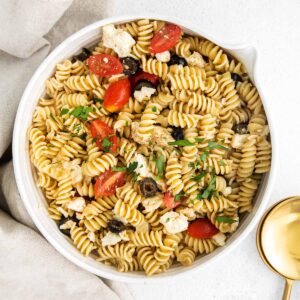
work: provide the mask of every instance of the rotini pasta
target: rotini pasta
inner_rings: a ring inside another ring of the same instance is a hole
[[[173,45],[163,40],[169,38],[165,21],[143,19],[104,27],[102,36],[93,49],[84,48],[81,54],[57,63],[53,75],[45,82],[45,94],[38,100],[28,132],[29,155],[35,170],[37,183],[47,200],[49,216],[82,254],[93,258],[122,272],[144,272],[150,276],[164,272],[177,263],[188,267],[202,255],[207,254],[224,245],[228,237],[238,228],[241,214],[251,212],[257,191],[264,174],[270,171],[272,157],[268,123],[258,91],[250,80],[245,66],[218,46],[206,39],[181,33],[179,29]],[[196,237],[204,222],[213,228],[214,233],[204,239]],[[110,70],[111,63],[120,60],[123,71]],[[119,95],[109,95],[115,85],[121,84],[115,92]],[[109,62],[104,71],[100,64]],[[163,38],[162,43],[154,44],[158,38]]]

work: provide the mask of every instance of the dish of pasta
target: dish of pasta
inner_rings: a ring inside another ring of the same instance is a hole
[[[45,82],[45,95],[40,98],[33,114],[32,125],[28,130],[29,150],[37,181],[48,203],[49,216],[56,222],[60,231],[68,237],[83,255],[90,256],[102,263],[115,266],[120,272],[144,271],[148,276],[164,272],[174,264],[191,265],[198,256],[207,254],[224,245],[232,233],[237,230],[241,216],[252,211],[253,202],[263,174],[269,172],[271,164],[271,148],[267,120],[258,91],[249,78],[244,65],[212,42],[201,37],[185,34],[179,26],[162,21],[143,19],[119,25],[108,24],[102,28],[102,36],[96,47],[86,48],[69,59],[58,63],[54,75]]]

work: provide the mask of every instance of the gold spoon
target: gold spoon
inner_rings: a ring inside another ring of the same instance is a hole
[[[258,226],[256,240],[258,250],[261,257],[265,264],[272,270],[285,278],[286,281],[285,288],[282,299],[287,300],[290,298],[291,289],[294,280],[300,280],[300,196],[288,198],[283,200],[271,207],[263,216]]]

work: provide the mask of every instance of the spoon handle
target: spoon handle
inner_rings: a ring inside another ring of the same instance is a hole
[[[283,295],[282,300],[289,300],[290,298],[291,291],[293,283],[293,280],[286,278],[285,287]]]

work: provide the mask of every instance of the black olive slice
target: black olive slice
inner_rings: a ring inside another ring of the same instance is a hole
[[[169,66],[174,65],[179,65],[186,66],[188,65],[186,59],[175,54],[173,56],[172,54],[170,61],[168,63]]]
[[[236,82],[242,82],[243,81],[241,76],[239,74],[235,73],[231,73],[231,79]]]
[[[142,194],[146,197],[153,197],[157,193],[158,189],[157,185],[153,178],[147,177],[140,181],[140,190]]]
[[[246,134],[248,130],[247,129],[248,124],[246,123],[241,123],[234,125],[232,129],[235,132],[239,134]]]
[[[181,127],[177,127],[173,126],[172,128],[172,132],[171,133],[172,137],[176,140],[182,140],[184,139],[184,135],[183,130]]]
[[[139,62],[131,57],[124,57],[120,59],[123,66],[123,73],[128,76],[136,74],[139,69]]]
[[[66,217],[68,218],[63,217],[62,219],[58,221],[58,227],[60,231],[64,234],[68,236],[70,236],[70,229],[62,229],[59,227],[69,221],[72,221],[76,223],[77,225],[78,221],[75,216],[72,217]]]
[[[73,56],[72,61],[72,63],[76,62],[77,60],[82,61],[86,60],[88,58],[92,55],[92,53],[89,49],[85,48],[82,48],[82,52],[80,54]]]
[[[108,227],[109,231],[111,231],[113,233],[117,234],[125,230],[125,225],[120,221],[113,219],[108,222]]]

